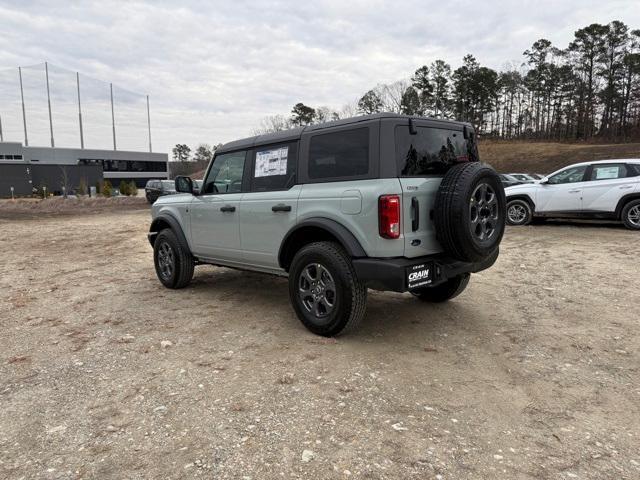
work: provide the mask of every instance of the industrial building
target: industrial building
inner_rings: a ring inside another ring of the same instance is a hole
[[[124,105],[143,99],[146,110],[146,128],[149,152],[118,150],[116,142],[116,123],[114,93],[113,84],[108,83],[109,104],[100,105],[106,109],[110,107],[113,142],[113,150],[85,149],[81,95],[80,74],[60,68],[56,68],[59,80],[61,72],[67,74],[67,80],[73,79],[75,89],[73,102],[77,104],[78,118],[79,148],[60,148],[55,146],[52,100],[50,85],[49,64],[46,62],[39,66],[25,67],[33,71],[40,71],[43,75],[42,87],[46,88],[47,108],[51,147],[29,146],[27,109],[25,103],[25,90],[23,86],[23,67],[18,67],[18,79],[24,143],[4,141],[2,117],[0,117],[0,197],[23,196],[31,195],[45,187],[48,192],[56,194],[76,192],[81,183],[88,187],[95,186],[104,180],[109,180],[116,189],[121,181],[135,181],[138,187],[143,187],[149,179],[167,179],[169,175],[167,153],[152,153],[151,134],[151,122],[149,106],[149,95],[143,96],[128,92]],[[71,98],[59,95],[57,99],[60,103],[70,102]],[[91,99],[100,96],[95,88],[89,91]],[[42,70],[33,68],[43,66]],[[67,81],[66,86],[73,85]],[[70,90],[66,88],[67,96]]]
[[[12,193],[11,186],[15,196],[31,195],[37,189],[45,186],[48,192],[60,194],[64,185],[68,193],[76,191],[82,180],[88,186],[94,186],[102,180],[109,180],[116,188],[122,180],[135,181],[138,187],[143,187],[149,179],[165,179],[169,178],[168,165],[168,157],[166,153],[113,150],[105,150],[47,147],[29,147],[15,142],[0,142],[0,197],[10,197]]]

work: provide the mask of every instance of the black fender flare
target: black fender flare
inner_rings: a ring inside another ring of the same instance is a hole
[[[148,240],[153,248],[155,238],[160,231],[168,227],[174,232],[183,246],[190,250],[189,246],[181,226],[177,219],[173,216],[164,212],[154,219],[151,224],[148,235]]]
[[[300,232],[304,229],[311,227],[320,229],[325,231],[337,239],[350,257],[367,257],[366,253],[357,239],[346,227],[334,220],[322,217],[314,217],[305,220],[297,224],[289,230],[282,240],[278,254],[278,262],[280,266],[286,270],[288,269],[288,264],[291,259],[287,255],[291,241],[296,238],[296,232]]]
[[[615,211],[616,218],[619,219],[621,218],[623,207],[630,201],[640,199],[640,192],[634,192],[636,193],[631,193],[623,196],[618,202]]]

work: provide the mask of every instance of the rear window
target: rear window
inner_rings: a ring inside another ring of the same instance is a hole
[[[297,143],[290,143],[286,144],[274,145],[257,147],[254,156],[254,169],[251,179],[251,190],[256,192],[263,191],[284,190],[290,188],[295,182],[297,159]]]
[[[369,174],[369,128],[360,128],[313,136],[310,141],[308,176],[313,179],[326,179],[330,178],[362,176]]]
[[[398,126],[395,131],[396,141],[396,157],[399,176],[413,176],[436,175],[445,173],[452,164],[459,162],[472,161],[477,160],[474,147],[464,139],[462,131],[425,127],[416,127],[417,134],[411,135],[408,126]]]
[[[601,164],[597,165],[593,165],[591,175],[591,181],[603,180],[607,180],[614,179],[623,178],[627,177],[627,167],[623,164]]]

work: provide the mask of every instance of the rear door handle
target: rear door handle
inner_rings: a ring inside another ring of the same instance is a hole
[[[634,187],[631,185],[624,185],[619,187],[621,189],[630,189]]]
[[[273,206],[272,207],[272,211],[275,212],[290,212],[292,209],[293,208],[289,205],[282,204],[278,204]]]
[[[581,190],[569,190],[569,193],[577,193],[581,192]]]
[[[220,208],[220,211],[225,212],[235,212],[236,208],[235,206],[229,205],[225,205]]]
[[[412,217],[412,231],[414,231],[418,230],[419,226],[419,202],[416,197],[412,197],[411,201]]]

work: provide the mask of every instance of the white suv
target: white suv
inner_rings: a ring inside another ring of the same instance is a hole
[[[557,171],[535,183],[519,185],[506,188],[507,204],[507,224],[512,225],[525,225],[530,223],[534,217],[596,218],[620,220],[630,229],[640,230],[640,159],[625,159],[581,163],[569,166]]]

